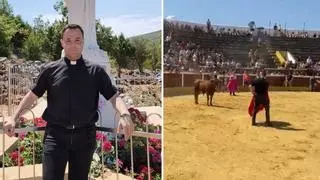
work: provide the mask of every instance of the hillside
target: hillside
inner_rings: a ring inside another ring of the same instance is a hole
[[[136,36],[130,37],[129,39],[131,40],[137,38],[142,38],[147,39],[153,42],[160,42],[161,36],[161,30],[157,31],[149,33]]]

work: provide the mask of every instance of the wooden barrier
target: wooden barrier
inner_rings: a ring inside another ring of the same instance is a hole
[[[163,76],[163,80],[165,84],[164,87],[183,87],[182,84],[182,74],[178,73],[164,73]]]
[[[188,72],[184,73],[170,73],[164,72],[164,88],[169,87],[192,87],[193,85],[194,80],[199,79],[209,79],[210,75],[209,73],[192,73]],[[309,87],[310,85],[310,76],[293,76],[292,86],[299,87]],[[267,79],[271,87],[272,86],[284,86],[285,76],[283,75],[267,75],[266,79]],[[243,81],[242,76],[242,74],[237,74],[237,81],[239,86],[241,86]],[[317,91],[320,91],[320,84],[318,84],[316,88]],[[250,75],[251,80],[252,79],[256,78],[255,77],[254,75]],[[320,77],[315,78],[320,81]]]

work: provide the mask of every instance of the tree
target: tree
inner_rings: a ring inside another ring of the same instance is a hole
[[[150,50],[151,63],[151,67],[154,72],[157,69],[161,69],[161,43],[156,44],[156,43],[152,42],[154,43],[151,43]]]
[[[113,46],[114,46],[116,42],[116,38],[113,34],[111,27],[105,27],[103,24],[102,25],[98,19],[96,22],[96,28],[97,42],[100,48],[109,53],[107,54],[112,54],[112,52],[110,52],[114,49]]]
[[[28,24],[22,20],[21,16],[14,16],[10,7],[7,0],[0,0],[0,56],[9,56],[12,52],[19,57],[22,56],[29,60],[33,60],[40,59],[46,55],[46,57],[52,59],[60,58],[62,49],[60,46],[60,34],[62,29],[66,22],[57,21],[51,25],[48,21],[44,21],[42,15],[40,15],[34,19],[34,26],[32,27]],[[64,6],[63,1],[59,0],[54,7],[58,13],[63,14],[66,20],[67,9]]]
[[[34,18],[34,24],[33,29],[35,32],[40,34],[43,35],[45,34],[48,28],[50,23],[48,22],[50,21],[46,21],[43,19],[43,15],[40,15]]]
[[[0,14],[11,15],[13,14],[13,12],[12,8],[8,2],[7,0],[1,0],[0,3]]]
[[[135,53],[135,49],[131,44],[129,40],[125,38],[123,34],[122,33],[117,37],[115,37],[115,42],[110,52],[110,55],[116,60],[118,68],[117,70],[118,74],[118,77],[121,77],[121,68],[126,68],[128,64],[129,58],[133,57],[134,53]]]
[[[57,21],[57,20],[48,28],[47,33],[47,37],[45,42],[46,48],[43,49],[46,54],[47,54],[47,58],[48,58],[51,60],[56,60],[61,58],[61,55],[62,49],[60,41],[61,37],[61,32],[66,23],[65,21]]]
[[[13,53],[19,57],[20,55],[21,57],[21,50],[23,46],[24,41],[28,38],[29,35],[32,30],[32,27],[27,23],[23,21],[20,15],[14,17],[15,24],[17,25],[17,30],[15,34],[13,36],[11,40],[11,41],[13,48]]]
[[[27,60],[39,60],[41,59],[41,55],[43,44],[43,39],[41,39],[41,37],[34,32],[32,32],[29,36],[27,40],[25,42],[22,50],[23,54]]]
[[[8,57],[9,55],[9,47],[8,49],[9,42],[7,38],[7,36],[3,29],[3,28],[0,27],[0,57]]]
[[[43,50],[46,52],[48,58],[52,60],[56,60],[61,58],[61,54],[63,49],[61,46],[60,40],[62,37],[61,38],[61,33],[63,29],[67,24],[68,23],[67,20],[68,10],[63,1],[62,0],[58,0],[54,5],[53,7],[58,14],[62,16],[62,19],[60,20],[55,20],[55,21],[52,25],[48,27],[46,34],[47,38],[45,43],[47,48]]]
[[[54,6],[54,8],[58,14],[62,15],[62,21],[63,23],[67,22],[67,17],[68,11],[66,6],[65,6],[63,1],[60,0],[56,2]]]
[[[45,31],[45,39],[44,43],[46,47],[46,48],[43,49],[44,53],[46,53],[47,58],[51,60],[56,60],[61,58],[62,47],[60,42],[62,29],[63,29],[66,24],[67,26],[67,13],[68,13],[67,9],[64,5],[63,1],[60,0],[55,3],[54,8],[59,15],[63,15],[61,20],[55,20],[55,22],[48,26]]]
[[[11,42],[12,38],[16,33],[18,30],[18,25],[17,25],[12,17],[6,14],[0,14],[0,50],[1,56],[9,56],[12,49],[12,45]]]
[[[27,39],[24,43],[22,50],[22,54],[24,55],[27,60],[41,60],[41,59],[45,53],[48,48],[48,38],[47,34],[49,27],[49,22],[43,20],[43,17],[44,16],[40,15],[34,19],[34,25],[31,33]],[[42,48],[45,47],[47,48]]]
[[[144,72],[143,71],[144,62],[150,57],[150,54],[147,47],[147,43],[145,39],[140,38],[136,38],[132,40],[133,45],[135,48],[135,52],[134,59],[137,65],[140,72]]]
[[[0,0],[0,35],[1,33],[0,42],[0,50],[0,55],[3,56],[9,56],[12,52],[19,55],[21,49],[23,45],[23,43],[27,38],[31,30],[31,27],[27,23],[22,20],[21,16],[14,16],[12,9],[10,5],[7,0]]]

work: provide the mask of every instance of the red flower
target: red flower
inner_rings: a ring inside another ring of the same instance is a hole
[[[130,109],[129,107],[128,111],[131,113],[129,114],[133,114],[139,119],[140,123],[145,123],[146,122],[146,118],[142,116],[139,110],[131,107]]]
[[[140,174],[144,174],[147,175],[148,173],[148,167],[144,165],[141,165],[140,168]],[[154,170],[150,167],[150,173],[153,173]]]
[[[147,166],[143,166],[140,171],[140,173],[145,174],[149,173],[148,172],[148,167]]]
[[[140,174],[137,178],[137,180],[143,180],[148,179],[147,176],[148,178],[148,174]],[[153,178],[151,175],[150,179],[153,180]]]
[[[103,144],[102,148],[104,152],[110,152],[112,148],[112,144],[108,141],[104,141]]]
[[[144,165],[141,165],[140,168],[140,173],[138,177],[136,178],[139,180],[143,180],[148,177],[148,167]],[[151,175],[154,171],[150,166],[150,173]],[[151,179],[153,179],[152,174],[150,178]]]
[[[156,149],[160,150],[161,148],[161,144],[156,144],[155,147]]]
[[[158,152],[151,146],[149,146],[149,152],[152,154],[154,154]]]
[[[150,145],[152,146],[156,149],[160,150],[161,148],[161,140],[159,139],[153,138],[149,138]]]
[[[15,151],[11,152],[9,156],[12,157],[10,158],[14,160],[18,159],[18,151]]]
[[[149,152],[151,153],[153,162],[161,162],[161,156],[160,152],[156,151],[151,145],[149,148]]]
[[[144,180],[144,174],[140,174],[137,178],[137,180]]]
[[[106,141],[106,138],[104,134],[102,133],[96,133],[96,139],[100,141],[102,140],[103,142]]]
[[[40,127],[45,127],[47,123],[48,122],[44,121],[41,117],[39,118],[35,118],[34,122],[35,126]]]
[[[20,140],[24,140],[24,139],[26,135],[25,133],[23,133],[19,134],[19,136]]]
[[[19,157],[18,155],[18,151],[13,151],[15,152],[10,153],[10,155],[9,155],[12,160],[14,161],[15,165],[19,165],[22,166],[23,164],[23,160],[24,162],[23,156],[22,158],[20,153],[20,158],[20,159],[18,157]],[[19,159],[20,161],[19,163],[18,160]]]
[[[161,144],[161,140],[159,139],[153,138],[149,138],[149,141],[152,145]]]

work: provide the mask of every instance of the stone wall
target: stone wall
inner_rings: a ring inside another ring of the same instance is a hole
[[[40,72],[41,64],[35,65],[35,63],[33,62],[23,63],[18,61],[12,60],[7,60],[5,61],[1,61],[0,64],[0,105],[6,104],[7,106],[9,99],[9,94],[10,96],[12,105],[13,104],[18,105],[19,103],[22,99],[24,95],[28,92],[35,82]],[[9,89],[10,86],[10,91]]]

